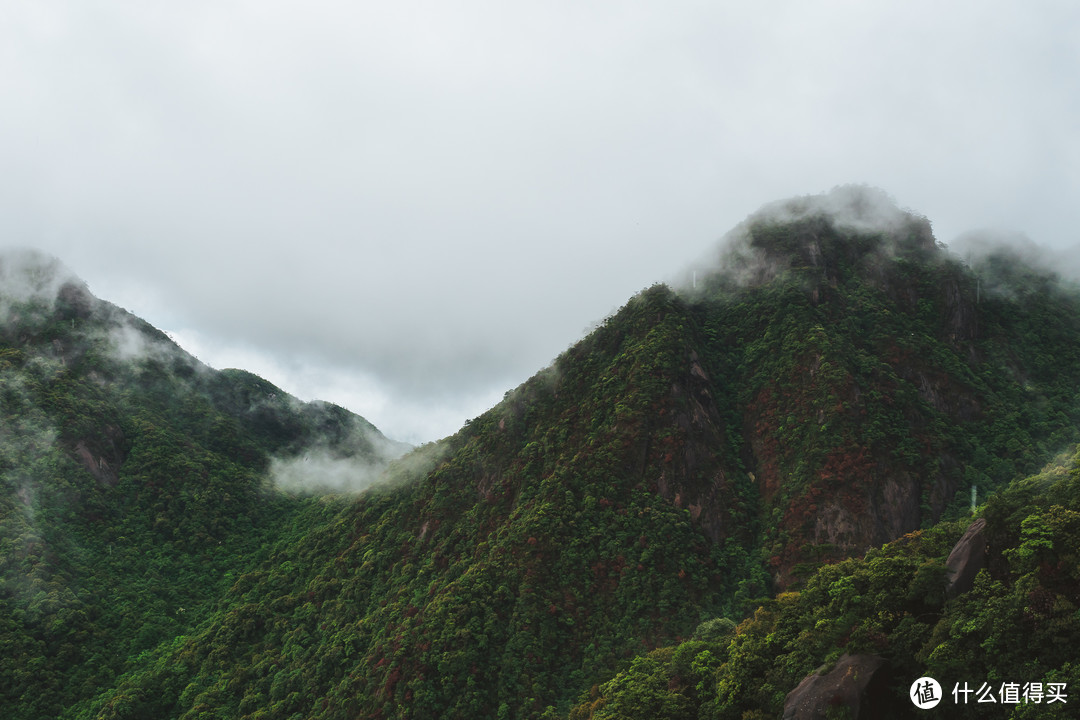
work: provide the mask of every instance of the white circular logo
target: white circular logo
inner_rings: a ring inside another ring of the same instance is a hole
[[[938,705],[942,698],[942,693],[940,684],[932,678],[928,677],[921,677],[912,684],[909,695],[914,705],[921,709],[929,709]]]

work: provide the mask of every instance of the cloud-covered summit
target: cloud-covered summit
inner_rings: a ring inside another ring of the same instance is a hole
[[[0,247],[0,302],[7,302],[44,304],[50,308],[65,286],[71,286],[86,293],[86,284],[57,258],[39,250],[27,247]]]
[[[814,218],[821,218],[840,231],[865,234],[895,234],[909,230],[913,222],[927,222],[925,218],[910,210],[901,208],[893,197],[883,189],[864,184],[848,184],[838,186],[827,192],[779,200],[768,203],[748,217],[739,227],[772,224],[794,223]]]
[[[831,251],[822,241],[827,237],[846,238],[861,237],[860,242],[844,243],[843,252],[873,262],[905,252],[932,253],[938,249],[928,219],[921,215],[902,207],[884,190],[863,184],[851,184],[836,187],[825,193],[782,199],[766,204],[730,230],[704,259],[693,265],[676,282],[677,286],[691,294],[709,284],[718,283],[735,286],[758,285],[769,282],[792,265],[818,267],[830,261],[824,254],[841,252],[834,242]]]

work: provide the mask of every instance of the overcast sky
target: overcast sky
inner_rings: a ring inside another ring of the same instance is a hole
[[[1076,245],[1080,214],[1080,5],[1074,2],[957,1],[567,2],[189,0],[185,2],[3,0],[0,9],[0,244],[34,246],[55,255],[90,284],[91,291],[151,321],[213,367],[245,367],[305,399],[329,399],[365,416],[392,437],[416,443],[449,435],[541,368],[634,293],[702,258],[726,231],[766,202],[852,183],[874,184],[930,220],[944,243],[975,227],[1015,230],[1050,248]]]

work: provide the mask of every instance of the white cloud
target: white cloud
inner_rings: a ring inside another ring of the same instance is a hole
[[[856,3],[840,0],[756,3],[494,3],[199,2],[172,5],[11,1],[0,10],[0,232],[10,242],[43,246],[78,271],[95,292],[165,328],[195,328],[218,353],[241,347],[271,359],[333,401],[364,396],[388,419],[425,407],[398,434],[414,440],[456,413],[458,425],[481,398],[499,398],[577,339],[581,329],[643,287],[673,274],[761,204],[855,182],[881,187],[928,218],[944,242],[975,226],[1019,227],[1042,245],[1073,245],[1070,228],[1080,225],[1080,159],[1077,6],[1063,2]]]

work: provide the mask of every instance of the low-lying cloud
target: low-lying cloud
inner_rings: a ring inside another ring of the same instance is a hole
[[[349,444],[354,447],[331,447],[328,441],[321,440],[306,448],[297,456],[272,458],[269,470],[270,480],[278,490],[291,494],[354,494],[359,493],[378,483],[388,481],[387,471],[391,463],[396,463],[397,474],[404,470],[410,475],[427,462],[422,459],[431,453],[410,452],[412,446],[385,438],[378,431],[362,432],[362,436]],[[357,444],[363,444],[367,452],[362,454],[355,449]]]
[[[1006,262],[1023,265],[1051,277],[1070,282],[1080,282],[1080,245],[1066,250],[1046,247],[1035,242],[1024,233],[1011,230],[987,228],[970,231],[962,234],[949,244],[949,250],[962,259],[974,269],[984,268],[989,260],[996,257]]]
[[[380,462],[373,462],[358,457],[338,458],[326,449],[317,449],[289,459],[273,458],[269,470],[271,480],[276,488],[289,494],[351,494],[361,492],[380,480],[387,464]]]
[[[893,197],[879,188],[858,184],[839,186],[826,193],[791,198],[766,204],[724,235],[719,244],[706,258],[690,267],[675,283],[677,287],[692,294],[699,284],[708,284],[710,279],[738,287],[758,285],[768,282],[789,267],[791,258],[754,242],[755,231],[772,226],[820,220],[839,233],[879,236],[881,242],[874,252],[888,256],[896,253],[897,241],[916,233],[926,242],[931,242],[930,223],[924,216],[899,206]],[[808,252],[814,252],[814,247],[807,247]]]
[[[34,322],[52,313],[55,309],[57,300],[65,286],[74,286],[84,290],[85,284],[56,258],[36,250],[23,248],[0,248],[0,321],[7,323],[17,320]]]
[[[57,259],[45,253],[29,248],[2,248],[0,252],[0,285],[3,297],[18,301],[39,300],[50,304],[54,302],[62,286],[67,283],[74,282],[81,284],[80,280]]]
[[[836,187],[829,192],[778,201],[767,204],[750,216],[745,223],[752,225],[759,223],[789,223],[815,217],[826,217],[837,230],[855,233],[880,233],[893,234],[907,230],[915,216],[911,211],[900,208],[894,198],[882,189],[867,185],[851,184]]]

